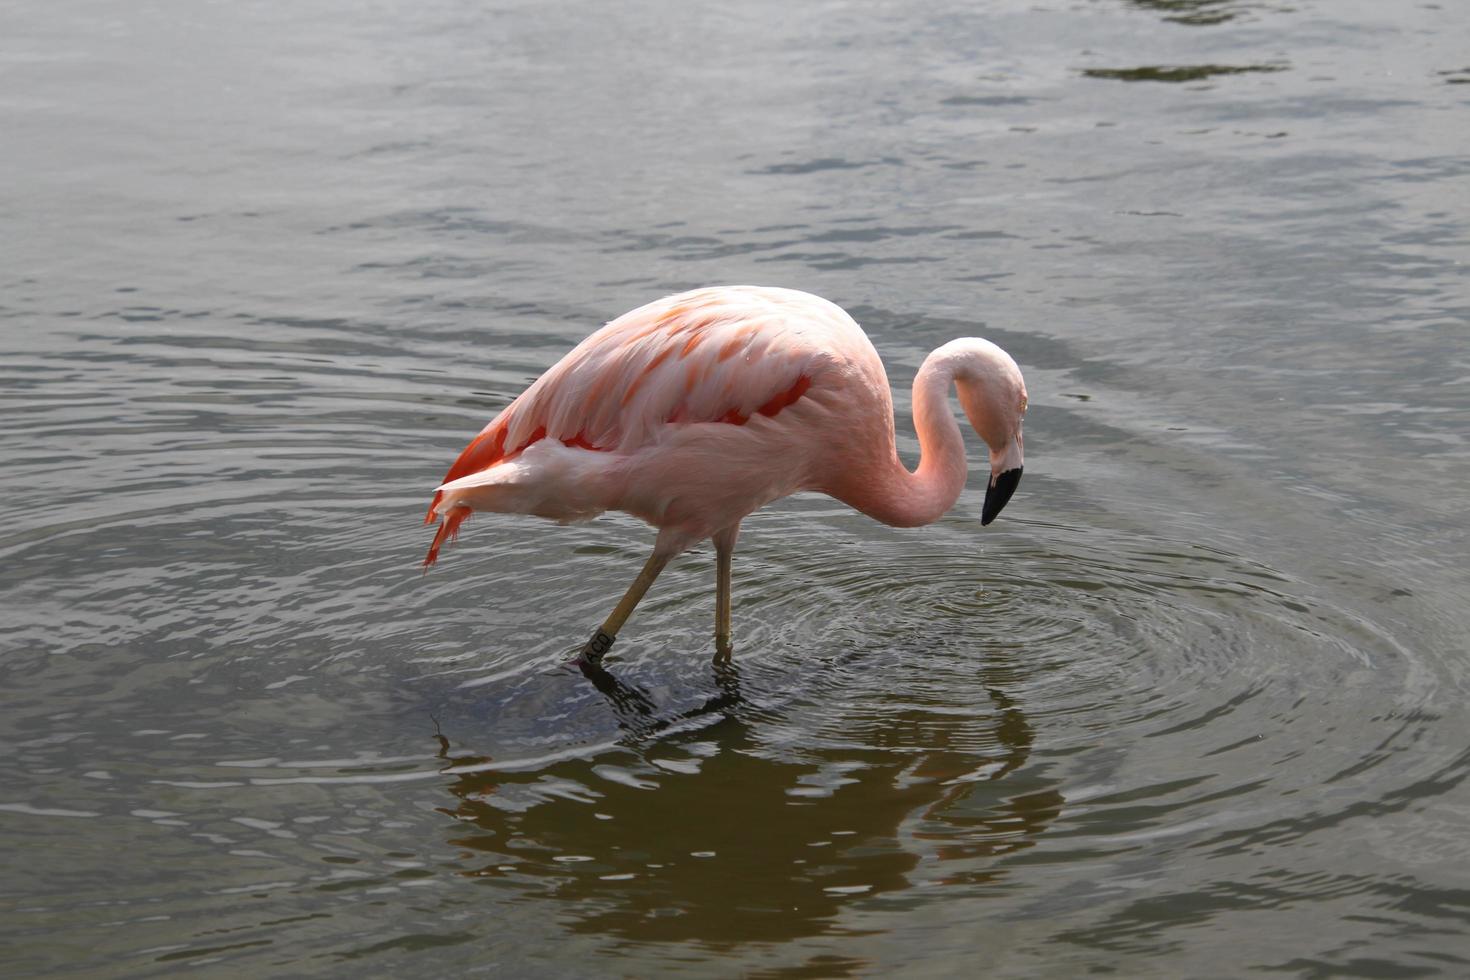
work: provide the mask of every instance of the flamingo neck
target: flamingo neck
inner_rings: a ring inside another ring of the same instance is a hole
[[[947,398],[955,373],[954,358],[941,350],[929,354],[915,377],[912,400],[915,426],[922,451],[918,468],[911,473],[897,455],[890,427],[886,461],[879,463],[870,478],[844,496],[845,502],[875,519],[892,526],[911,527],[930,524],[942,517],[956,502],[966,482],[968,466],[963,439]]]

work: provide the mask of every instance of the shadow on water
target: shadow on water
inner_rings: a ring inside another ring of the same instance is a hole
[[[998,791],[1029,759],[1035,734],[1018,702],[981,678],[990,699],[993,748],[982,758],[947,735],[929,710],[895,708],[880,731],[865,734],[861,745],[789,759],[772,757],[764,728],[778,724],[746,691],[739,664],[713,664],[714,694],[690,711],[666,712],[645,691],[601,668],[584,669],[585,682],[605,698],[621,732],[618,750],[553,763],[531,772],[505,772],[488,755],[454,752],[449,737],[438,735],[454,802],[440,810],[461,822],[448,841],[463,851],[463,875],[556,900],[565,925],[575,932],[612,936],[632,943],[686,941],[717,945],[783,941],[833,931],[843,907],[862,898],[912,889],[922,860],[999,856],[1030,847],[1060,813],[1063,797],[1051,786],[1020,794]],[[993,784],[988,806],[976,808],[978,783]],[[950,881],[931,874],[933,885]]]

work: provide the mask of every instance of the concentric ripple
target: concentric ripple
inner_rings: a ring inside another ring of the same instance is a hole
[[[976,554],[968,520],[864,549],[833,546],[833,528],[786,511],[768,519],[779,534],[750,533],[737,576],[739,647],[732,665],[709,665],[707,555],[677,565],[606,671],[586,676],[559,664],[573,644],[545,644],[517,669],[425,673],[410,687],[441,689],[442,755],[436,780],[449,792],[439,806],[464,828],[448,836],[461,875],[554,897],[580,929],[640,941],[810,935],[845,902],[942,885],[986,894],[1030,863],[1120,861],[1146,847],[1153,868],[1179,847],[1229,857],[1250,839],[1274,847],[1314,832],[1325,798],[1304,788],[1345,783],[1344,800],[1412,792],[1420,782],[1457,784],[1465,760],[1401,756],[1432,719],[1415,712],[1414,659],[1374,627],[1326,603],[1286,574],[1213,548],[1065,526],[1015,522]],[[550,572],[547,592],[570,588],[568,619],[588,597],[575,588],[629,566],[626,554],[575,555],[576,570]],[[1361,715],[1390,676],[1403,686],[1399,709],[1364,725]],[[1369,673],[1379,689],[1357,700]]]
[[[812,937],[885,908],[945,908],[933,898],[961,894],[1046,916],[1107,900],[1108,918],[1082,921],[1066,935],[1078,947],[1147,948],[1162,920],[1154,906],[1129,903],[1130,889],[1163,888],[1193,896],[1270,888],[1282,904],[1391,887],[1381,879],[1342,882],[1275,857],[1335,841],[1359,820],[1458,789],[1468,760],[1437,740],[1436,667],[1313,582],[1203,541],[1028,519],[1024,506],[983,531],[964,505],[937,526],[907,533],[881,528],[822,497],[785,502],[749,520],[736,559],[734,662],[712,666],[713,555],[700,548],[670,566],[627,627],[605,672],[581,673],[566,662],[643,562],[652,533],[622,517],[570,529],[480,514],[429,576],[414,571],[428,538],[416,521],[423,499],[379,486],[425,487],[426,461],[401,453],[431,429],[416,412],[438,380],[403,374],[395,398],[358,394],[350,377],[309,392],[272,384],[281,352],[256,340],[233,345],[208,399],[161,378],[94,433],[83,383],[53,385],[17,476],[50,467],[42,442],[105,460],[112,473],[107,496],[80,484],[0,538],[8,583],[27,608],[12,620],[10,711],[19,741],[12,763],[32,788],[11,815],[113,822],[107,840],[166,836],[175,862],[273,860],[287,894],[485,885],[512,904],[534,898],[576,933],[622,943],[768,943]],[[99,368],[122,377],[152,359],[150,338]],[[521,379],[508,373],[470,406],[480,416],[510,398]],[[235,910],[232,898],[189,891],[173,904]],[[178,434],[178,412],[193,429],[220,429],[207,441]],[[84,700],[85,714],[55,710],[56,698]],[[229,405],[228,424],[209,415],[214,402]],[[297,433],[264,446],[260,430]],[[64,778],[82,756],[88,779]]]

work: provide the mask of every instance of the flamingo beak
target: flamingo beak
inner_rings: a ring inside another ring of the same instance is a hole
[[[1023,471],[1022,465],[992,476],[988,485],[983,506],[981,522],[983,526],[990,524],[998,515],[1015,491],[1020,481]]]

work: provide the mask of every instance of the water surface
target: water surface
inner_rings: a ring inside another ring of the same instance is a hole
[[[1452,5],[1174,0],[939,5],[334,3],[289,6],[12,4],[0,64],[0,222],[0,705],[0,956],[6,975],[720,975],[724,976],[1463,975],[1470,966],[1465,482],[1470,475],[1467,18]],[[734,664],[712,665],[713,555],[706,546],[671,565],[626,631],[606,677],[586,678],[563,662],[636,573],[652,534],[622,516],[574,529],[479,515],[431,575],[419,575],[426,496],[467,437],[599,322],[666,292],[721,281],[804,287],[847,306],[871,334],[894,380],[902,451],[914,458],[907,387],[925,352],[957,335],[985,335],[1009,349],[1028,377],[1027,478],[1000,520],[981,530],[984,459],[953,514],[926,530],[885,529],[821,496],[788,500],[748,520],[736,561]]]

